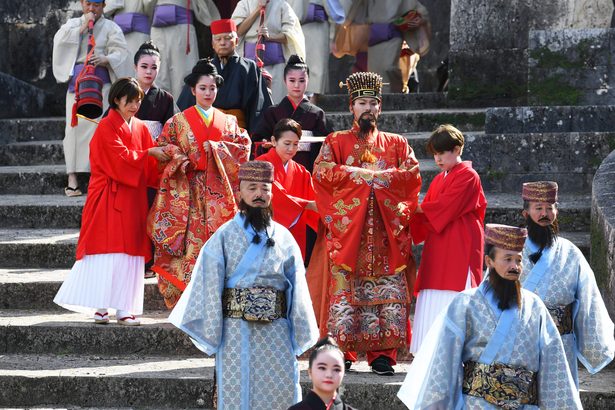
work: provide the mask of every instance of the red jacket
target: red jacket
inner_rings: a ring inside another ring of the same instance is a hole
[[[452,168],[446,177],[441,173],[434,178],[422,203],[423,214],[416,214],[411,223],[412,238],[415,244],[425,241],[415,288],[415,294],[424,289],[464,291],[469,268],[472,274],[472,287],[478,286],[482,278],[484,233],[483,226],[487,203],[479,177],[469,161],[465,161]]]
[[[82,225],[77,248],[77,260],[86,255],[116,253],[123,253],[133,256],[143,256],[147,262],[151,257],[151,250],[146,231],[146,219],[148,210],[147,195],[147,185],[157,187],[158,175],[155,158],[148,156],[147,150],[154,145],[147,127],[140,119],[132,118],[132,132],[125,121],[116,110],[110,108],[108,116],[101,120],[90,143],[90,156],[91,174],[87,197],[82,216]]]
[[[273,147],[266,153],[260,156],[256,160],[268,161],[274,165],[274,182],[272,188],[272,205],[274,213],[273,219],[277,222],[288,228],[297,242],[305,259],[306,248],[306,226],[310,226],[316,232],[318,228],[319,214],[305,209],[309,201],[314,200],[315,194],[311,175],[306,168],[291,159],[288,163],[286,171],[281,159]]]

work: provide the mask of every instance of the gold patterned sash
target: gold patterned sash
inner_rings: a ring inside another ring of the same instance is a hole
[[[253,288],[226,288],[223,292],[223,313],[225,317],[237,318],[241,318],[247,321],[268,322],[281,318],[286,318],[286,300],[285,293],[269,287],[257,287]]]
[[[573,332],[573,320],[572,315],[573,307],[573,303],[567,305],[562,305],[554,307],[548,307],[548,310],[551,316],[555,323],[560,335],[569,334]]]
[[[538,373],[521,368],[510,367],[499,363],[485,364],[469,361],[464,363],[464,375],[462,388],[463,393],[469,395],[482,398],[488,402],[504,409],[516,409],[526,405],[538,405],[537,379]]]

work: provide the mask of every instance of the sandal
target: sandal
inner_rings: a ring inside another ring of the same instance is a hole
[[[64,190],[66,196],[69,197],[75,197],[83,195],[82,192],[79,187],[73,188],[69,186],[66,186]]]
[[[97,324],[108,324],[109,322],[108,312],[100,313],[102,312],[96,312],[94,315],[94,323]]]
[[[155,272],[151,270],[147,270],[144,275],[144,278],[147,279],[156,278],[156,274]]]
[[[129,326],[139,326],[141,322],[137,319],[136,319],[134,315],[130,315],[128,316],[122,317],[117,319],[117,323],[120,325]]]

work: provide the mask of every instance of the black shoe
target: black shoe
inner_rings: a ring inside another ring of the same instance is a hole
[[[352,366],[353,362],[350,360],[345,360],[345,370],[346,372],[350,370]]]
[[[395,374],[394,368],[390,365],[388,360],[385,356],[380,356],[374,360],[371,365],[372,372],[376,374],[381,375],[390,376]]]

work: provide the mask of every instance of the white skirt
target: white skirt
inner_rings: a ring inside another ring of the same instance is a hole
[[[138,315],[143,313],[144,285],[144,256],[132,256],[122,253],[108,254],[85,255],[81,260],[76,261],[67,278],[63,283],[54,299],[55,303],[69,310],[84,313],[91,313],[94,309],[108,308],[113,315],[113,310],[122,310]]]
[[[425,289],[419,292],[416,303],[410,348],[410,353],[416,355],[424,339],[438,315],[442,312],[459,292],[447,290]],[[465,287],[466,290],[471,287],[471,273],[469,269]]]

